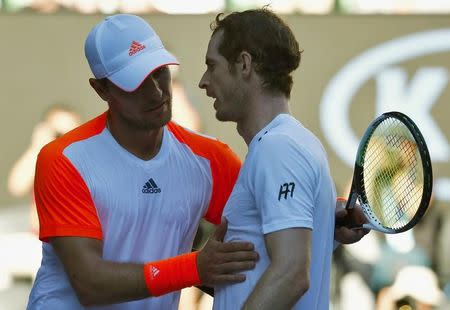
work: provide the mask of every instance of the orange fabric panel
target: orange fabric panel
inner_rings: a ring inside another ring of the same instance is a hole
[[[216,224],[220,224],[223,210],[226,203],[230,195],[236,181],[241,165],[241,161],[233,151],[225,144],[217,140],[211,139],[185,129],[177,124],[170,122],[168,128],[180,142],[186,144],[196,155],[209,159],[213,182],[213,189],[210,204],[204,217],[210,222]]]
[[[47,242],[49,237],[60,236],[72,236],[87,237],[99,239],[103,238],[101,226],[94,203],[87,186],[79,173],[63,152],[66,147],[73,143],[90,137],[99,133],[104,129],[106,122],[106,111],[105,113],[46,145],[39,154],[37,161],[34,188],[34,192],[40,225],[39,239]]]

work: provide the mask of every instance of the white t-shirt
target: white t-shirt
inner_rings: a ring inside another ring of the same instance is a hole
[[[264,235],[279,230],[297,227],[312,229],[312,244],[310,274],[310,288],[293,308],[307,310],[328,309],[331,260],[333,244],[336,192],[330,173],[326,154],[319,140],[298,121],[290,115],[281,114],[257,134],[250,143],[248,153],[230,197],[224,209],[224,215],[228,220],[228,230],[224,241],[243,240],[253,242],[260,258],[254,269],[246,272],[246,281],[236,284],[215,287],[214,310],[240,309],[270,263],[265,246]]]
[[[84,309],[80,304],[60,261],[48,239],[57,236],[73,236],[99,239],[103,241],[103,259],[116,262],[147,263],[190,252],[199,221],[203,217],[215,224],[220,223],[223,208],[234,185],[240,166],[240,161],[226,145],[216,140],[192,132],[172,122],[165,126],[161,148],[155,157],[147,161],[141,160],[121,147],[106,128],[106,112],[96,118],[45,146],[38,156],[35,184],[35,195],[40,224],[40,238],[43,242],[43,260],[29,298],[28,309],[52,309],[74,310]],[[178,309],[180,292],[173,292],[163,296],[106,306],[97,309],[135,310],[144,309]]]

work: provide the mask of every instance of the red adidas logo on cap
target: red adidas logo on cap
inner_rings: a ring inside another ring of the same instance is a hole
[[[146,46],[136,41],[132,41],[132,43],[129,49],[129,56],[131,56],[142,50],[146,48]]]

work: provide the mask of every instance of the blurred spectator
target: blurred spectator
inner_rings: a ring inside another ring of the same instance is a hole
[[[342,277],[339,288],[340,290],[340,296],[339,309],[352,310],[370,310],[374,309],[375,303],[375,296],[366,283],[359,272],[349,272]]]
[[[445,287],[448,295],[450,299],[450,243],[449,239],[450,233],[450,209],[448,208],[441,213],[441,221],[442,225],[437,240],[435,247],[437,252],[436,259],[437,266],[436,269],[439,275],[439,279],[443,287]]]
[[[443,216],[442,211],[444,210],[437,205],[433,195],[432,195],[429,206],[425,214],[421,220],[416,225],[413,230],[414,238],[416,241],[418,246],[423,249],[431,261],[431,267],[435,270],[437,266],[437,260],[439,249],[437,245],[438,240],[441,233],[442,227]]]
[[[450,287],[450,243],[447,238],[450,234],[450,211],[447,204],[437,202],[432,195],[432,198],[429,208],[423,218],[414,228],[413,232],[418,245],[426,252],[431,261],[431,267],[437,274],[438,280],[442,286],[449,285]]]
[[[81,124],[80,118],[73,110],[68,107],[63,105],[56,104],[51,106],[45,111],[42,119],[34,128],[32,132],[30,144],[13,166],[8,177],[8,190],[13,196],[20,197],[28,194],[32,194],[35,168],[37,156],[41,148],[46,144],[77,126]],[[33,232],[37,234],[39,225],[36,210],[34,203],[34,199],[31,199],[31,227]]]
[[[40,265],[42,248],[37,236],[39,225],[36,209],[32,195],[35,166],[38,153],[44,145],[80,124],[80,118],[74,111],[63,105],[51,105],[44,113],[42,120],[35,126],[31,135],[31,139],[30,144],[13,166],[8,177],[8,190],[12,195],[17,197],[29,195],[31,207],[30,212],[30,221],[31,231],[25,231],[2,234],[0,236],[0,244],[2,248],[0,252],[0,290],[6,289],[11,285],[13,278],[18,277],[34,280],[37,271]]]
[[[409,309],[419,310],[444,309],[445,301],[445,296],[439,288],[436,274],[432,270],[427,267],[419,266],[406,266],[399,271],[392,286],[390,286],[383,288],[378,296],[376,310],[386,310]]]
[[[335,284],[338,296],[336,296],[337,304],[339,305],[338,309],[353,310],[360,310],[363,303],[365,310],[370,310],[374,309],[375,301],[375,295],[372,291],[369,285],[370,279],[373,272],[374,265],[379,261],[381,253],[380,238],[380,233],[372,231],[357,243],[342,246],[337,248],[333,255],[333,259],[336,265],[336,273]]]
[[[398,272],[403,268],[410,265],[431,267],[431,261],[424,250],[415,242],[414,236],[412,230],[410,230],[403,233],[392,235],[385,235],[385,241],[381,246],[381,250],[379,260],[374,265],[370,281],[370,285],[373,291],[377,293],[384,287],[391,285],[393,283]]]

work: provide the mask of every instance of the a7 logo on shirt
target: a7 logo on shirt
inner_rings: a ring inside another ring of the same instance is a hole
[[[295,183],[293,182],[289,182],[291,183],[285,183],[280,186],[278,198],[279,202],[281,199],[282,198],[286,199],[289,197],[293,197],[294,190],[295,188]]]

